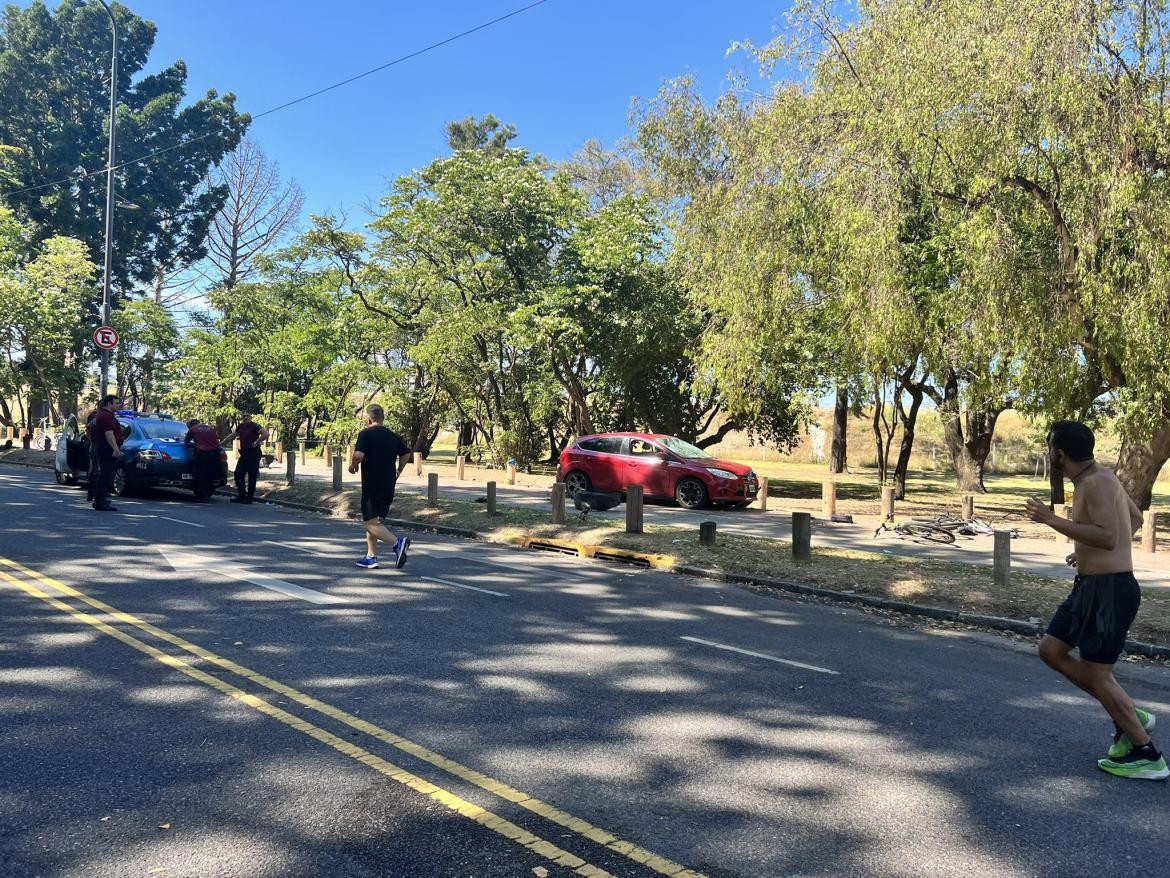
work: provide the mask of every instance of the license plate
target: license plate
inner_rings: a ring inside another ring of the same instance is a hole
[[[193,478],[193,475],[188,473],[185,473],[181,474],[181,479],[184,480],[189,480]]]

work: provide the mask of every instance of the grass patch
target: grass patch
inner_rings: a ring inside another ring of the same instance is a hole
[[[623,515],[593,516],[583,522],[570,512],[566,525],[553,525],[548,512],[500,505],[497,515],[489,517],[483,504],[441,498],[436,508],[427,507],[422,496],[400,493],[391,510],[392,518],[473,530],[493,542],[524,536],[556,538],[595,545],[673,556],[676,563],[794,582],[944,608],[1025,620],[1047,620],[1071,588],[1071,581],[1015,572],[1007,589],[994,586],[990,568],[942,561],[890,556],[872,552],[818,548],[807,563],[794,560],[788,541],[722,533],[714,550],[699,547],[696,529],[649,525],[643,535],[626,534]],[[335,491],[329,486],[305,481],[291,487],[261,483],[258,496],[329,508],[335,516],[346,517],[358,513],[360,495],[356,487]],[[1136,639],[1170,645],[1170,592],[1150,589],[1144,593],[1142,608],[1130,634]]]
[[[0,449],[0,461],[5,462],[50,467],[54,465],[55,452],[32,449],[27,449],[17,446],[9,449]]]

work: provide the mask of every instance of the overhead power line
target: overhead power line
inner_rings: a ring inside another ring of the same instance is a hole
[[[268,116],[425,54],[529,11],[550,1],[536,0],[527,5],[416,50],[358,74],[252,115],[252,121]],[[28,187],[0,192],[0,197],[16,195],[71,183],[93,176],[107,173],[107,166],[91,171],[87,171],[51,182]],[[211,132],[115,165],[114,170],[142,163],[156,157],[187,146],[213,136]]]

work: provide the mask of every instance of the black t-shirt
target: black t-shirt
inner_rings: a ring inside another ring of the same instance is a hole
[[[363,488],[388,491],[393,490],[396,480],[399,457],[410,453],[410,449],[399,435],[381,425],[374,425],[364,429],[358,434],[354,449],[364,455],[360,464]]]

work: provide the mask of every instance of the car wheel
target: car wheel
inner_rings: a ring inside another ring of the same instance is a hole
[[[590,478],[583,472],[579,470],[575,470],[568,473],[564,479],[564,483],[566,487],[566,494],[569,499],[573,498],[577,491],[590,492],[592,487]]]
[[[63,486],[71,485],[74,481],[74,477],[55,469],[54,471],[57,484]]]
[[[680,480],[676,485],[675,498],[679,505],[687,509],[697,509],[703,507],[708,501],[708,492],[702,482],[697,479],[689,477]]]
[[[112,487],[113,493],[119,496],[127,496],[131,490],[131,486],[124,467],[118,465],[115,470]]]

